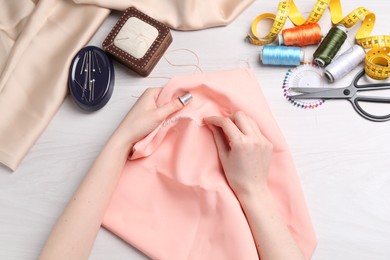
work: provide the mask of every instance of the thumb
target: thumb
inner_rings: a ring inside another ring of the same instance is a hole
[[[187,93],[182,96],[173,100],[166,104],[162,106],[157,109],[160,117],[163,119],[164,119],[173,113],[178,111],[180,110],[191,101],[192,97],[190,93]],[[185,102],[183,102],[183,97],[186,97]]]

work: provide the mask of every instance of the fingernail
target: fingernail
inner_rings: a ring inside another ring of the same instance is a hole
[[[189,92],[185,94],[179,97],[178,96],[179,101],[184,105],[182,106],[186,106],[192,99],[192,97],[191,92],[190,94]]]

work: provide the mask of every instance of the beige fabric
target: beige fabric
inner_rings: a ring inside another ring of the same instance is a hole
[[[135,7],[156,19],[162,21],[172,28],[183,30],[192,30],[224,25],[230,22],[255,0],[217,0],[213,1],[195,0],[76,0],[0,0],[0,153],[0,162],[14,170],[46,127],[62,103],[67,93],[67,78],[69,65],[76,52],[86,44],[104,20],[109,15],[109,9],[124,10],[131,6]]]
[[[91,3],[111,9],[120,10],[124,10],[131,6],[132,6],[176,30],[195,30],[218,26],[222,26],[228,24],[234,19],[255,0],[110,0],[74,0],[75,2],[82,3]]]
[[[91,5],[79,5],[67,0],[41,0],[36,5],[33,1],[23,0],[12,1],[2,0],[0,4],[0,65],[1,69],[0,85],[0,162],[14,170],[39,136],[43,131],[65,98],[67,91],[66,85],[69,65],[77,50],[85,45],[108,14],[109,10]]]

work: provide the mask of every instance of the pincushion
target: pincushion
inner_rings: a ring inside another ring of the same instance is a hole
[[[167,26],[145,14],[133,7],[129,7],[120,18],[102,44],[104,50],[111,54],[114,58],[126,66],[143,76],[148,76],[162,56],[172,41],[170,30]]]

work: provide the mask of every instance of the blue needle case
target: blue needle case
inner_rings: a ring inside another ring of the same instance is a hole
[[[82,109],[88,111],[96,111],[103,107],[109,100],[112,94],[115,80],[115,76],[112,61],[102,49],[94,46],[87,46],[80,50],[73,59],[69,70],[68,85],[71,95],[76,104]]]

